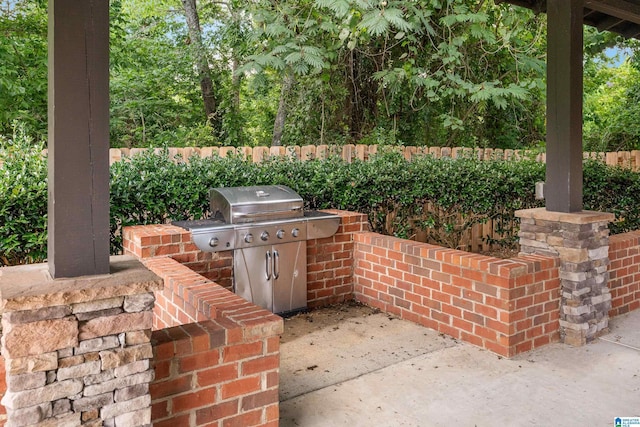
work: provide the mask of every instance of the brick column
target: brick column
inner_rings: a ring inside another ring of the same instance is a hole
[[[566,343],[577,346],[585,344],[608,330],[608,311],[611,306],[611,295],[607,286],[609,257],[608,253],[609,243],[608,223],[614,220],[615,215],[608,213],[585,211],[574,213],[551,212],[543,208],[516,211],[515,215],[522,220],[519,235],[522,254],[536,254],[560,257],[561,300],[560,315],[561,339]]]
[[[155,375],[150,362],[154,355],[150,341],[154,300],[153,292],[162,286],[160,279],[132,257],[111,257],[111,274],[67,279],[50,279],[46,264],[12,267],[0,270],[0,291],[2,299],[2,355],[5,359],[7,391],[1,401],[7,410],[7,426],[142,426],[151,424],[151,399],[148,387]]]

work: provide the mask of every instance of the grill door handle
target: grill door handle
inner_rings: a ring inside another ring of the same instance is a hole
[[[278,279],[279,275],[279,269],[280,271],[279,264],[279,252],[276,250],[273,251],[274,264],[273,275],[274,279]]]
[[[266,279],[270,281],[272,274],[272,258],[271,251],[267,251],[266,254]]]

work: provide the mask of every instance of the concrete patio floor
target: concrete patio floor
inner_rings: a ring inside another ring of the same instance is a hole
[[[300,426],[474,426],[613,426],[615,417],[640,417],[640,310],[610,320],[610,333],[587,346],[576,348],[561,344],[554,344],[508,359],[368,308],[345,306],[305,314],[286,320],[281,349],[280,398],[281,427]]]

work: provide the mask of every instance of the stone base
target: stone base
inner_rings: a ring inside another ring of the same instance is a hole
[[[560,257],[561,301],[560,323],[561,335],[566,343],[573,345],[584,345],[608,329],[608,312],[611,307],[611,295],[607,286],[609,261],[608,254],[609,231],[608,223],[614,220],[615,216],[609,213],[584,211],[575,213],[553,212],[540,208],[516,211],[515,215],[521,219],[520,238],[521,252],[527,254],[554,255]]]
[[[7,425],[145,425],[151,423],[151,399],[148,388],[155,375],[150,363],[153,355],[150,339],[153,316],[154,291],[162,288],[162,280],[133,257],[120,256],[110,258],[111,274],[67,279],[51,279],[46,264],[11,267],[0,269],[0,293],[2,308],[2,355],[5,360],[7,390],[1,402],[7,410]]]

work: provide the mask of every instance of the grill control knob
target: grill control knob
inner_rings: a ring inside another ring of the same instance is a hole
[[[247,243],[252,243],[253,241],[253,235],[251,233],[247,233],[244,237],[244,241]]]
[[[298,228],[294,228],[291,233],[291,235],[295,238],[297,238],[299,236],[300,230]]]
[[[276,237],[279,239],[283,239],[285,236],[285,231],[282,229],[278,229],[276,233]]]
[[[264,231],[262,232],[260,237],[262,241],[267,241],[269,238],[269,233],[266,231]]]
[[[219,243],[219,239],[216,237],[212,237],[209,242],[209,246],[212,247],[216,247]]]

